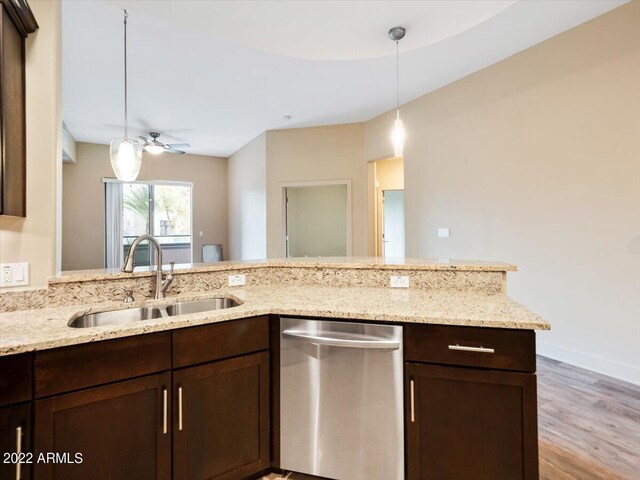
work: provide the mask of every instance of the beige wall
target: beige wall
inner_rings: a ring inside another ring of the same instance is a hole
[[[521,270],[509,277],[510,294],[552,322],[552,331],[538,334],[539,352],[640,384],[640,2],[633,2],[401,107],[401,114],[406,128],[405,175],[407,256],[498,259],[518,264]],[[365,140],[365,161],[390,155],[389,135],[393,112],[366,123]],[[450,227],[450,239],[437,238],[437,227]]]
[[[114,177],[109,158],[109,146],[78,142],[77,147],[77,163],[63,165],[62,250],[62,270],[70,270],[104,268],[104,194],[103,177]],[[193,182],[193,257],[195,262],[202,261],[202,244],[222,244],[225,257],[227,253],[227,160],[219,157],[185,154],[181,155],[165,154],[154,156],[145,153],[138,180],[159,180]],[[201,230],[204,236],[199,236]]]
[[[59,1],[30,0],[30,5],[40,27],[38,31],[28,37],[26,41],[26,70],[27,198],[27,218],[6,217],[0,216],[0,262],[30,262],[30,288],[46,287],[47,278],[55,273],[56,257],[56,185],[61,157],[61,54],[61,25]]]
[[[263,133],[229,157],[228,170],[229,208],[229,247],[230,259],[235,260],[261,259],[267,256],[266,222],[267,211],[266,198],[266,133]]]
[[[362,123],[320,127],[268,131],[267,136],[267,253],[269,257],[280,257],[285,256],[283,238],[283,184],[289,182],[321,181],[330,180],[351,180],[352,204],[352,255],[367,255],[367,203],[366,166],[363,162],[363,141],[364,127]]]

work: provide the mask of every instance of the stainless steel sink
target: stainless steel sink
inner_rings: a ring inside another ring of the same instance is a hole
[[[166,306],[166,310],[169,316],[188,314],[235,307],[240,304],[232,298],[225,297],[223,298],[219,298],[199,300],[191,301],[179,302],[172,304]]]
[[[108,311],[86,314],[73,319],[68,323],[68,327],[77,328],[98,327],[96,326],[125,324],[145,320],[223,309],[234,307],[241,304],[234,299],[227,297],[218,298],[178,302],[171,304],[152,307],[143,307]]]
[[[105,325],[113,325],[130,323],[143,320],[160,318],[167,316],[164,308],[152,307],[143,307],[139,308],[135,308],[86,314],[73,319],[69,322],[69,327],[80,328],[95,327]]]

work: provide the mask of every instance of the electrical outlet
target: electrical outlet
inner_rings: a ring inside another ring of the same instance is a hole
[[[246,282],[246,275],[242,274],[240,275],[229,275],[228,278],[228,286],[244,286]]]
[[[12,270],[11,266],[7,265],[3,265],[2,267],[1,280],[3,286],[6,285],[11,284],[12,280]]]
[[[0,287],[25,286],[29,285],[29,263],[7,263],[5,264],[0,264]]]
[[[409,286],[409,277],[407,276],[391,276],[390,279],[390,287],[393,288],[408,288]]]

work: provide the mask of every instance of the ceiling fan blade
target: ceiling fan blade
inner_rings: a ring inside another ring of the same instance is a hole
[[[150,141],[146,138],[148,137],[142,136],[140,136],[138,137],[147,143]]]
[[[185,153],[184,151],[171,148],[169,148],[164,151],[167,153],[179,154],[183,154]]]
[[[191,145],[187,143],[173,143],[171,144],[165,144],[170,148],[184,148],[191,147]]]

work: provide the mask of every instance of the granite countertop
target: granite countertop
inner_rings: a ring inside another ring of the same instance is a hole
[[[6,355],[142,334],[267,314],[293,315],[409,323],[418,323],[522,329],[549,330],[550,324],[504,294],[492,294],[454,290],[432,290],[317,286],[279,286],[269,285],[226,288],[212,293],[179,296],[156,301],[148,300],[126,305],[119,303],[79,306],[70,306],[13,312],[0,314],[0,355]],[[134,322],[129,324],[84,328],[71,328],[66,325],[70,319],[84,313],[139,306],[171,303],[180,300],[221,297],[229,295],[242,302],[240,306],[228,309]]]
[[[510,264],[496,261],[408,258],[386,259],[378,257],[300,257],[296,258],[280,258],[260,260],[234,261],[226,261],[214,263],[175,264],[175,274],[202,272],[214,272],[230,270],[281,267],[318,269],[322,268],[376,270],[400,270],[465,271],[474,272],[491,271],[510,272],[517,271],[517,266]],[[49,278],[49,283],[59,283],[98,280],[110,280],[120,278],[155,275],[154,267],[136,267],[135,273],[124,273],[117,269],[103,269],[68,271]]]

